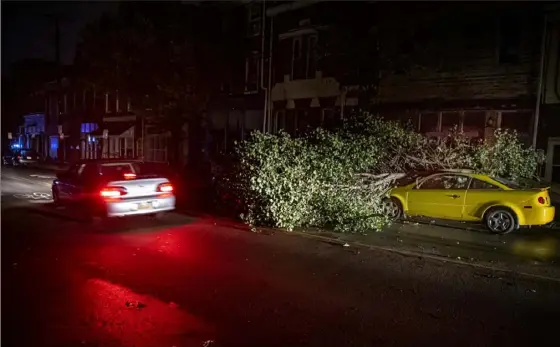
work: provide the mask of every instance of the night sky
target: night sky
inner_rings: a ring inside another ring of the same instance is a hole
[[[61,23],[61,59],[64,64],[71,64],[74,57],[76,45],[79,39],[80,31],[84,25],[100,16],[103,12],[116,10],[118,3],[101,1],[93,2],[45,2],[23,1],[14,2],[2,1],[2,73],[9,72],[9,65],[19,60],[29,58],[38,58],[50,60],[55,60],[54,41],[55,33],[53,21],[47,17],[50,13],[62,16],[65,20]]]

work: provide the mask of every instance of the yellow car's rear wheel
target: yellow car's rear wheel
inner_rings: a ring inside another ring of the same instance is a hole
[[[488,229],[492,232],[498,234],[506,234],[516,230],[518,226],[518,222],[515,213],[509,209],[505,208],[497,207],[489,210],[485,215],[485,223]]]
[[[390,219],[394,221],[399,219],[403,217],[403,209],[402,205],[398,199],[394,198],[387,198],[383,200],[382,209],[383,214],[389,217]]]

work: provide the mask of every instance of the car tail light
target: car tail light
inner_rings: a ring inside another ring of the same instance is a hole
[[[163,184],[159,184],[157,188],[157,192],[164,193],[168,193],[168,194],[172,193],[174,189],[172,184],[170,183],[161,183]]]
[[[124,176],[125,179],[128,180],[132,179],[136,179],[136,174],[134,173],[125,173]]]
[[[108,200],[119,199],[121,196],[126,194],[126,189],[123,187],[105,187],[107,188],[103,188],[100,192],[100,196],[106,200]]]
[[[544,197],[540,196],[539,198],[538,196],[538,202],[541,204],[545,204],[546,201]]]

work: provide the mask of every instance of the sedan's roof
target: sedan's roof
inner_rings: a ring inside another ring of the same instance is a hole
[[[84,159],[77,162],[79,164],[95,164],[116,163],[139,163],[143,162],[141,160],[133,159],[117,159],[112,158],[108,159],[109,158],[105,159]]]

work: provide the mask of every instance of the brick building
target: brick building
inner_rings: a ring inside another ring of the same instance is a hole
[[[167,162],[167,143],[168,133],[154,132],[152,127],[143,123],[140,116],[132,112],[131,99],[116,90],[100,90],[76,78],[62,78],[60,83],[53,81],[46,83],[43,91],[45,103],[45,140],[43,156],[60,161],[73,161],[79,159],[112,158],[142,158],[147,161],[158,162]],[[67,76],[71,76],[71,71],[68,71]]]
[[[553,71],[558,71],[559,20],[557,8],[540,3],[488,3],[483,5],[472,3],[412,3],[407,5],[410,11],[403,12],[399,6],[385,3],[376,21],[379,30],[381,73],[378,91],[374,103],[379,114],[386,118],[410,121],[418,131],[434,136],[442,136],[456,125],[470,136],[484,138],[490,136],[496,128],[515,129],[526,144],[547,150],[549,158],[544,176],[548,181],[553,178],[552,167],[553,163],[554,151],[559,141],[551,145],[549,140],[560,140],[559,97],[552,92],[558,85],[558,78]]]
[[[378,25],[381,39],[380,46],[381,75],[378,94],[375,101],[381,115],[390,119],[410,120],[418,131],[440,137],[456,124],[472,137],[483,137],[499,127],[516,129],[527,144],[531,144],[539,76],[543,25],[542,7],[529,3],[489,3],[483,5],[472,3],[411,3],[406,6],[412,8],[404,13],[397,5],[387,4],[383,5],[383,16],[378,16]]]
[[[226,30],[239,32],[239,43],[231,49],[231,74],[221,97],[213,101],[214,109],[208,111],[212,130],[213,148],[219,150],[230,150],[233,146],[233,141],[246,138],[251,131],[258,130],[272,132],[282,130],[295,134],[309,126],[322,125],[327,127],[337,124],[346,112],[351,112],[358,104],[358,99],[352,90],[357,80],[358,71],[362,68],[362,75],[370,76],[371,71],[376,71],[371,49],[354,46],[364,53],[361,57],[362,61],[367,61],[370,73],[365,75],[363,67],[345,51],[360,32],[368,32],[370,25],[368,21],[372,15],[373,2],[356,2],[352,3],[309,1],[302,2],[256,1],[244,1],[233,10]],[[340,16],[341,11],[346,13],[345,18]]]

